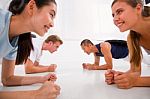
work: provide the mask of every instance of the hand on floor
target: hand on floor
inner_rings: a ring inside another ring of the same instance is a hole
[[[54,72],[56,70],[57,66],[56,64],[51,64],[48,69],[49,69],[49,72]]]

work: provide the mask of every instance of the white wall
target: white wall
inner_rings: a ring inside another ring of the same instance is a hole
[[[111,4],[112,0],[56,0],[57,2],[58,8],[57,15],[55,21],[55,27],[50,30],[48,34],[46,34],[46,36],[52,33],[60,36],[64,39],[68,39],[81,40],[85,38],[94,39],[94,40],[117,39],[126,39],[126,37],[127,33],[120,33],[118,28],[114,26],[112,19],[111,10]],[[0,7],[7,8],[5,7],[9,5],[8,4],[7,2],[11,0],[0,0]]]
[[[113,0],[57,0],[58,6],[58,12],[55,23],[55,28],[54,30],[58,32],[63,38],[68,39],[78,39],[89,38],[98,40],[105,39],[126,39],[126,37],[127,33],[120,33],[118,28],[113,24],[111,12],[111,1]]]

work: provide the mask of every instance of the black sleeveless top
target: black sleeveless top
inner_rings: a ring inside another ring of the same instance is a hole
[[[113,58],[117,59],[122,58],[126,58],[124,57],[128,56],[128,49],[126,41],[122,40],[108,40],[104,42],[109,42],[111,45],[111,53]],[[96,56],[101,56],[101,57],[105,56],[102,54],[100,44],[97,44],[95,45],[99,52],[94,53],[96,54]]]

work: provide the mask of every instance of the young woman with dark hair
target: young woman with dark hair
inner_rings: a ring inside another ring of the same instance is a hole
[[[1,45],[0,52],[0,58],[4,58],[2,60],[2,75],[1,79],[4,86],[28,85],[30,84],[39,83],[44,83],[42,87],[37,90],[23,91],[15,91],[11,92],[7,91],[3,92],[0,92],[0,99],[30,99],[55,99],[60,92],[60,87],[49,80],[55,81],[56,80],[56,76],[52,74],[49,74],[45,76],[33,76],[35,77],[18,76],[14,75],[14,72],[15,64],[18,64],[26,62],[31,50],[33,49],[33,46],[31,40],[31,33],[29,32],[34,32],[41,36],[42,36],[47,32],[50,27],[53,27],[53,19],[55,18],[57,7],[55,0],[12,0],[9,7],[9,11],[4,10],[0,9],[0,47]]]

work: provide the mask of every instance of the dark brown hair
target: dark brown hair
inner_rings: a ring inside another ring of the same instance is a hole
[[[81,46],[84,45],[82,46],[90,45],[88,44],[94,45],[89,39],[85,39],[82,41],[81,42],[80,46]]]

